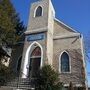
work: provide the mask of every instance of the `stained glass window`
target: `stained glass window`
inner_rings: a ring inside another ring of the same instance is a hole
[[[40,47],[36,47],[31,54],[31,57],[37,57],[37,56],[41,57],[41,51]]]
[[[35,17],[43,16],[42,15],[42,8],[43,7],[39,6],[36,11]]]
[[[68,54],[65,52],[61,55],[61,72],[69,72],[70,71],[69,58]]]

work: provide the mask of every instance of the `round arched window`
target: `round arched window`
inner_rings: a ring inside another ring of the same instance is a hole
[[[70,72],[70,68],[69,61],[69,56],[65,51],[61,56],[61,72]]]

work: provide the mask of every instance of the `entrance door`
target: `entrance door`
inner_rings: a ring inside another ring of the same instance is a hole
[[[31,77],[36,77],[37,73],[40,68],[41,60],[41,51],[40,47],[36,47],[32,52],[30,56],[30,68],[29,66],[30,74]]]

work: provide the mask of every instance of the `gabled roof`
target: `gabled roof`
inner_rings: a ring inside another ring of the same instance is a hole
[[[80,33],[78,32],[69,26],[65,24],[61,21],[56,18],[53,19],[59,24],[62,25],[70,31],[76,33]]]

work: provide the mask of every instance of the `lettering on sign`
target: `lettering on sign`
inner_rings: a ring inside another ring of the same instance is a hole
[[[27,41],[32,41],[41,40],[45,38],[45,34],[43,33],[39,33],[41,34],[32,34],[27,37]]]

